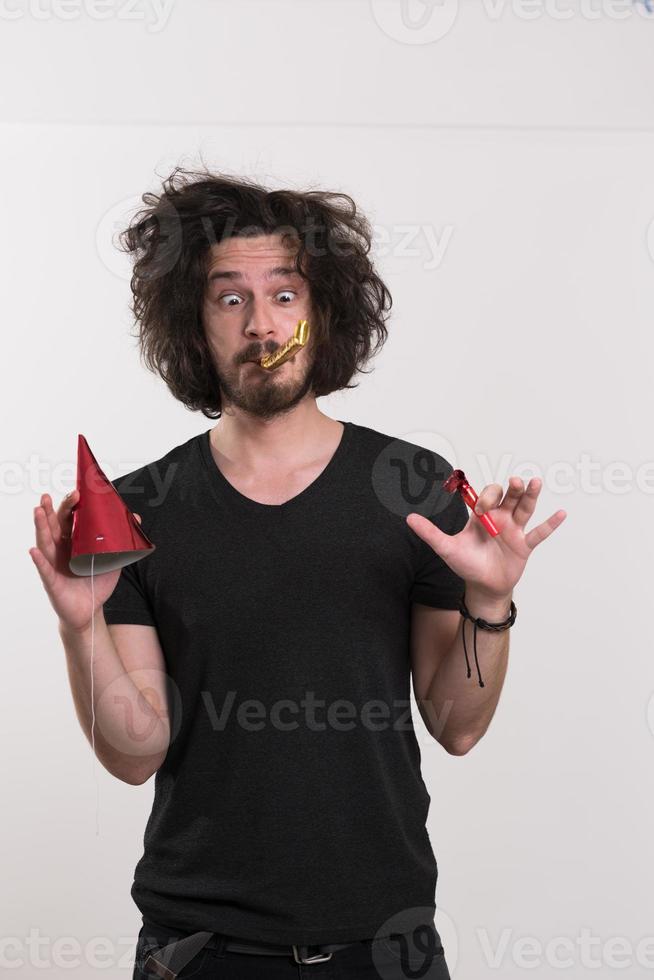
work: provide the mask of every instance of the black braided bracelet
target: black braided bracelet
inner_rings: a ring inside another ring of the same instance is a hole
[[[510,613],[505,621],[498,623],[491,623],[481,617],[477,618],[472,617],[465,603],[464,595],[462,596],[459,603],[459,610],[464,619],[462,630],[463,635],[464,651],[467,669],[467,677],[471,677],[471,670],[468,658],[465,636],[465,620],[469,620],[474,623],[473,640],[475,661],[479,679],[479,687],[485,686],[481,676],[477,654],[476,642],[477,628],[488,631],[502,631],[508,629],[514,624],[517,614],[517,609],[512,599],[510,606]]]

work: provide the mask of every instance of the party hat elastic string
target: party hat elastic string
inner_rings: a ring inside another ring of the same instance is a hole
[[[94,563],[95,555],[91,554],[91,586],[92,608],[91,633],[91,659],[90,663],[91,677],[91,697],[92,719],[91,732],[93,760],[93,772],[96,785],[96,836],[99,836],[99,782],[97,776],[97,768],[94,733],[95,719],[94,682],[94,672],[93,667],[94,663],[95,627],[95,604],[94,581]]]
[[[94,759],[93,770],[96,787],[96,837],[99,833],[99,783],[97,775],[95,740],[95,701],[94,686],[95,634],[95,585],[94,578],[96,562],[99,575],[120,569],[149,555],[155,550],[155,546],[145,533],[115,487],[101,469],[84,436],[80,433],[78,437],[77,468],[77,489],[80,497],[73,509],[69,569],[76,575],[91,576],[92,617],[91,622],[91,742]]]

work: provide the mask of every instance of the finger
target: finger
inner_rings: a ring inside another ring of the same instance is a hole
[[[54,544],[58,546],[61,539],[61,529],[58,515],[54,510],[52,499],[49,494],[46,493],[41,496],[41,504],[46,516]]]
[[[79,501],[79,491],[76,488],[68,493],[62,501],[59,508],[59,520],[62,536],[70,537],[74,515],[73,510]]]
[[[566,519],[567,513],[563,510],[559,510],[552,515],[543,523],[535,528],[524,537],[528,547],[532,550],[545,539]]]
[[[134,515],[137,520],[141,523],[141,517],[140,515],[135,513]]]
[[[56,548],[53,540],[49,522],[43,506],[38,506],[34,508],[34,519],[36,530],[36,542],[37,546],[49,562],[54,565],[56,553]]]
[[[60,519],[71,512],[73,507],[77,504],[79,497],[79,492],[76,488],[67,493],[62,500],[58,511]]]
[[[431,520],[417,513],[412,513],[407,516],[406,520],[410,528],[436,552],[443,560],[447,562],[448,556],[452,554],[453,548],[453,540],[458,536],[446,534],[433,524]]]
[[[542,488],[542,481],[538,478],[530,479],[525,491],[521,496],[513,512],[513,516],[515,523],[522,527],[524,527],[534,512],[538,496]]]
[[[507,490],[501,505],[502,509],[510,514],[514,513],[515,508],[525,491],[524,484],[521,478],[512,475],[509,479]]]
[[[38,571],[45,588],[49,594],[51,594],[56,580],[56,572],[50,563],[43,554],[40,549],[36,547],[29,548],[29,553]]]
[[[477,502],[474,509],[474,513],[484,513],[493,508],[498,506],[502,498],[503,489],[500,484],[494,483],[485,487],[479,495]]]
[[[75,490],[65,496],[62,501],[57,512],[54,509],[51,496],[46,493],[41,496],[41,504],[46,515],[55,547],[59,547],[61,539],[67,528],[69,520],[72,518],[72,508],[77,501],[78,492]]]

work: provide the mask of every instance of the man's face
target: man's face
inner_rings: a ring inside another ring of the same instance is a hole
[[[211,247],[207,265],[207,278],[202,317],[205,333],[218,375],[224,405],[233,405],[254,416],[267,419],[292,408],[309,393],[313,346],[311,335],[307,345],[281,366],[269,372],[251,361],[273,352],[292,336],[299,319],[308,319],[311,325],[311,303],[308,283],[293,270],[294,251],[278,234],[246,238],[232,237]]]

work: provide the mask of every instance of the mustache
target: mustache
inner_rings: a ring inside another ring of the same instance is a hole
[[[293,334],[286,340],[280,344],[276,344],[272,349],[260,349],[255,356],[250,348],[248,351],[248,356],[244,359],[248,362],[255,361],[259,362],[264,358],[268,359],[275,355],[277,351],[284,350],[281,363],[288,358],[291,351],[295,353],[306,346],[310,335],[310,328],[308,320],[304,319],[300,319],[297,323]]]
[[[277,345],[277,347],[270,349],[259,349],[259,351],[254,353],[250,353],[246,356],[243,357],[243,362],[258,361],[267,356],[275,352],[282,345]]]

